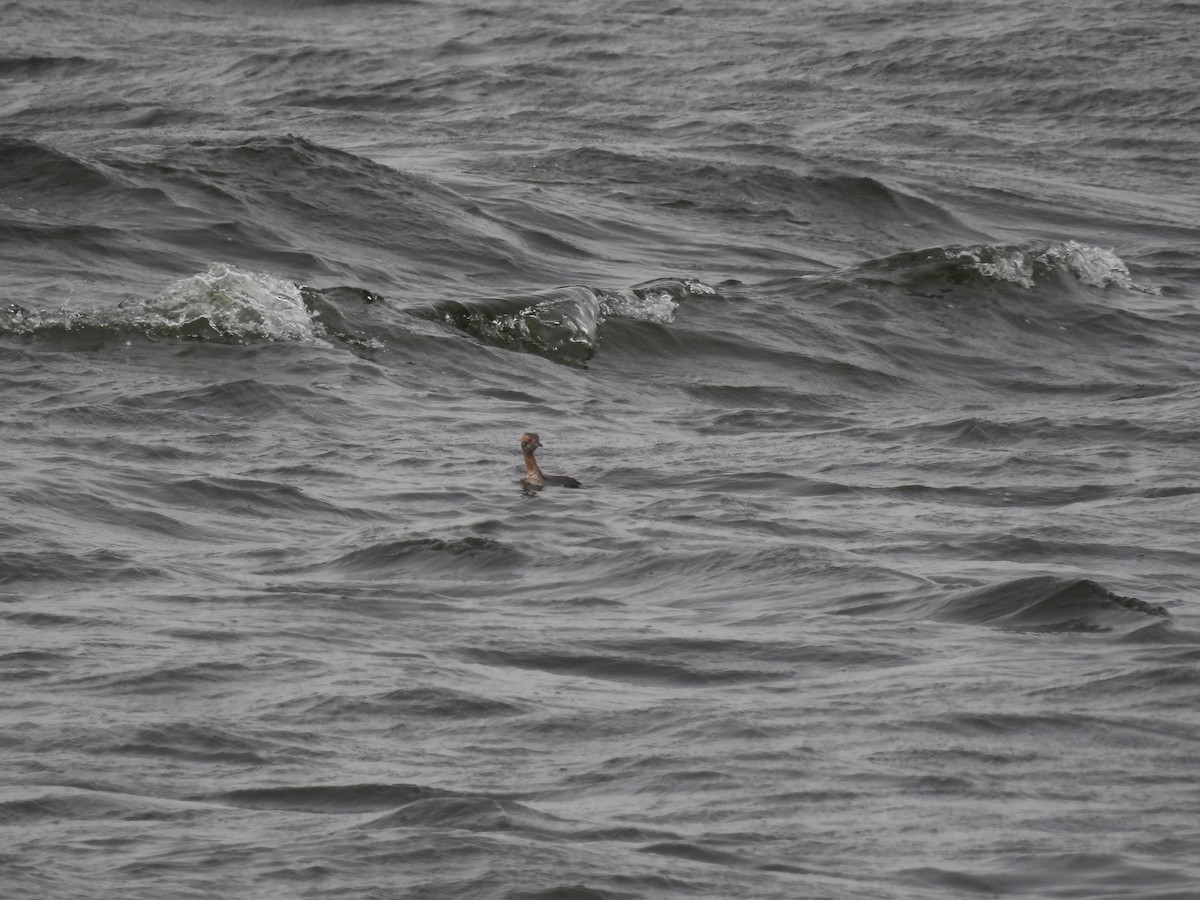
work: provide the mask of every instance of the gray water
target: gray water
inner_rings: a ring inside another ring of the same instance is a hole
[[[0,441],[0,678],[0,895],[13,898],[318,897],[1192,898],[1200,895],[1200,756],[1196,426],[1198,399],[1197,3],[865,3],[569,2],[19,3],[0,3]],[[538,431],[543,469],[582,480],[582,490],[523,488],[518,438]]]

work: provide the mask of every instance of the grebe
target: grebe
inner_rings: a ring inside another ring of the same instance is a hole
[[[523,453],[525,466],[525,476],[523,480],[525,485],[539,488],[545,485],[557,485],[572,488],[579,488],[582,484],[576,479],[569,476],[556,476],[544,475],[538,465],[533,452],[542,446],[537,433],[526,433],[521,436],[520,445]]]

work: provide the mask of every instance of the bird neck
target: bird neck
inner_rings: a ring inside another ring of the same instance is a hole
[[[535,458],[533,449],[523,451],[524,457],[526,476],[535,476],[542,477],[542,473]]]

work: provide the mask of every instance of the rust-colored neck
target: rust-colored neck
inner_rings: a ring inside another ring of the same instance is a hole
[[[527,477],[533,477],[542,478],[543,476],[535,458],[533,448],[523,450],[526,474]]]

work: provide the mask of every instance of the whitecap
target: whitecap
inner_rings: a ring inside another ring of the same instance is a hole
[[[988,279],[1012,283],[1027,289],[1033,289],[1038,282],[1059,273],[1065,273],[1085,284],[1100,288],[1114,287],[1147,293],[1158,293],[1156,289],[1137,284],[1133,279],[1127,265],[1113,250],[1079,243],[1073,240],[1059,243],[1002,244],[946,248],[945,257],[967,265]]]
[[[127,324],[148,332],[187,334],[205,326],[222,337],[240,340],[294,341],[319,340],[321,331],[307,309],[299,285],[273,275],[248,271],[229,264],[213,263],[205,272],[177,281],[155,299],[124,302],[120,307],[127,318]]]

